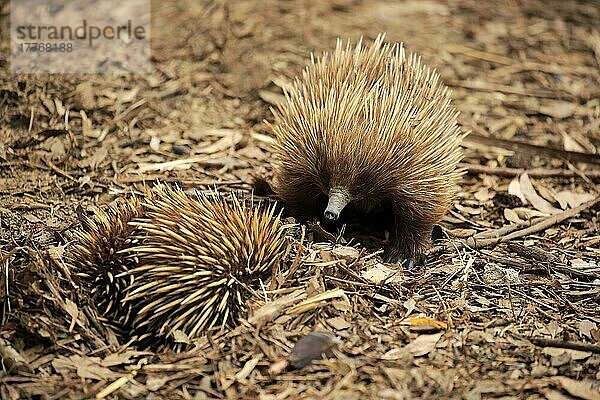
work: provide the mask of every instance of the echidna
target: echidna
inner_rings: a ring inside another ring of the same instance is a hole
[[[130,199],[120,199],[105,208],[100,210],[92,217],[85,216],[82,221],[82,229],[75,232],[74,243],[67,255],[67,263],[75,268],[83,286],[87,291],[98,310],[103,316],[110,316],[110,320],[118,327],[125,323],[124,317],[127,313],[121,304],[131,283],[118,275],[129,270],[131,261],[118,253],[123,249],[128,246],[129,238],[133,228],[127,224],[133,219],[142,215],[143,208],[138,198],[134,197]]]
[[[181,189],[160,185],[147,192],[143,200],[134,199],[129,202],[119,202],[87,223],[86,231],[77,235],[78,241],[69,258],[71,265],[78,268],[106,318],[120,325],[141,343],[150,346],[172,341],[176,331],[180,331],[190,339],[198,336],[213,326],[234,325],[251,294],[260,289],[259,281],[270,277],[274,267],[280,263],[285,249],[285,235],[279,216],[275,214],[275,204],[257,204],[252,198],[201,192],[189,195]]]
[[[286,99],[273,110],[275,120],[272,126],[276,135],[274,173],[274,189],[291,212],[308,219],[323,214],[328,221],[336,220],[349,203],[357,212],[367,215],[386,210],[394,214],[387,259],[392,262],[417,261],[429,245],[433,225],[440,220],[451,205],[461,173],[456,167],[463,154],[459,146],[463,135],[457,123],[458,112],[451,104],[449,93],[436,72],[423,65],[419,57],[413,54],[407,57],[401,44],[384,44],[384,35],[379,35],[369,48],[363,48],[361,41],[353,48],[349,41],[344,47],[339,39],[335,51],[317,58],[311,57],[311,63],[285,92]]]
[[[259,280],[268,278],[283,257],[285,238],[279,216],[275,215],[275,205],[257,205],[250,199],[246,201],[233,194],[227,197],[215,193],[190,196],[183,191],[161,186],[144,203],[146,210],[145,214],[131,223],[135,227],[134,238],[137,245],[125,250],[129,257],[135,258],[136,266],[128,272],[133,281],[125,302],[135,304],[132,325],[142,338],[153,335],[169,337],[177,330],[192,338],[214,326],[233,325],[251,294],[260,289]]]

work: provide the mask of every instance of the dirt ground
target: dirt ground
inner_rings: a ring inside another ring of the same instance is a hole
[[[385,1],[363,0],[216,1],[169,0],[152,2],[152,73],[122,76],[10,75],[7,38],[10,4],[0,1],[1,50],[0,55],[0,296],[2,303],[0,394],[1,399],[125,398],[394,399],[600,399],[600,235],[598,230],[600,163],[600,3],[596,1]],[[306,228],[304,238],[292,240],[287,273],[275,290],[249,303],[249,314],[236,329],[212,332],[194,341],[187,352],[145,351],[123,341],[98,322],[97,313],[63,265],[72,230],[79,226],[78,213],[91,211],[156,179],[190,188],[250,191],[257,177],[269,180],[272,134],[264,121],[271,119],[269,107],[281,100],[281,86],[301,71],[311,53],[332,49],[337,38],[369,41],[386,31],[388,41],[404,41],[408,52],[418,52],[427,64],[436,68],[451,88],[463,128],[472,132],[464,143],[466,173],[457,200],[442,223],[445,239],[436,244],[425,265],[410,271],[387,269],[378,258],[355,241],[353,247],[326,243],[325,234]],[[332,355],[298,370],[287,365],[295,342],[314,331],[333,333],[340,341]]]

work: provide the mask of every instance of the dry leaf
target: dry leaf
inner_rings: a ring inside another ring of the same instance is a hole
[[[532,184],[527,173],[523,173],[519,178],[519,182],[520,188],[523,194],[526,198],[532,205],[536,209],[541,212],[549,214],[556,214],[562,211],[554,207],[546,200],[539,196]]]
[[[406,309],[405,318],[407,317],[413,312],[416,305],[416,301],[412,298],[408,298],[403,304],[403,305]]]
[[[269,158],[269,154],[268,154],[258,147],[253,145],[249,145],[244,147],[237,151],[237,155],[261,161],[267,160]]]
[[[548,332],[551,336],[552,338],[556,338],[562,331],[563,333],[563,328],[554,320],[553,320],[545,326]]]
[[[175,330],[173,333],[173,335],[175,342],[180,343],[190,344],[190,340],[189,338],[183,331],[179,330]]]
[[[359,252],[356,248],[347,246],[337,246],[330,252],[334,255],[339,259],[343,259],[349,261],[354,261],[359,256]]]
[[[337,331],[340,330],[348,329],[352,326],[349,322],[344,319],[340,317],[332,317],[334,318],[330,318],[327,320],[327,324]]]
[[[591,334],[592,331],[597,329],[597,327],[596,323],[588,320],[582,320],[579,324],[579,329],[580,335],[593,339],[592,332]]]
[[[79,313],[78,307],[77,306],[74,302],[69,299],[65,299],[65,308],[71,317],[72,318],[71,323],[69,328],[69,332],[72,332],[75,324],[77,320]]]
[[[561,132],[561,133],[563,137],[563,146],[565,150],[570,151],[580,152],[584,153],[588,152],[586,148],[585,148],[581,145],[573,138],[567,133],[565,132]]]
[[[248,321],[251,325],[259,326],[278,317],[283,311],[285,309],[291,305],[297,303],[307,297],[305,290],[297,290],[289,294],[281,297],[271,302],[267,303],[253,312],[251,316],[249,316]]]
[[[74,370],[77,371],[78,376],[82,378],[87,378],[97,380],[103,380],[116,379],[122,376],[107,368],[100,365],[100,359],[96,357],[87,357],[74,355],[68,358],[61,356],[55,358],[52,362],[53,368],[60,373],[67,373]]]
[[[596,382],[588,380],[579,381],[575,380],[562,376],[552,377],[552,380],[558,383],[570,394],[579,398],[587,400],[600,400],[600,391]]]
[[[419,335],[415,340],[411,341],[408,345],[404,347],[404,350],[410,352],[413,356],[417,357],[429,354],[430,352],[434,350],[437,343],[442,336],[443,332],[433,334],[425,335]]]
[[[269,370],[268,370],[270,375],[278,375],[286,369],[289,364],[287,360],[281,360],[275,362],[269,366]]]
[[[133,363],[135,361],[131,358],[147,355],[151,355],[154,353],[149,352],[131,351],[127,351],[122,353],[116,354],[111,354],[107,356],[101,361],[100,365],[106,367],[114,366]]]
[[[457,228],[453,229],[449,229],[445,231],[452,237],[459,238],[468,238],[476,234],[477,230],[469,228]]]
[[[504,268],[494,263],[489,263],[484,266],[484,272],[482,276],[482,280],[487,284],[491,285],[520,284],[519,272],[514,269],[510,268]]]
[[[533,209],[521,207],[517,207],[512,209],[517,215],[520,219],[527,220],[533,218],[541,217],[545,217],[549,214]]]
[[[515,196],[519,197],[523,204],[527,204],[527,201],[524,195],[521,190],[519,181],[519,177],[515,177],[509,184],[508,189],[508,193]]]
[[[570,396],[566,395],[561,392],[557,390],[549,389],[541,389],[540,392],[544,395],[547,400],[572,400],[574,399]]]
[[[275,93],[270,91],[264,90],[260,90],[258,93],[260,98],[264,101],[272,105],[276,106],[281,103],[285,102],[285,96],[279,93]]]
[[[159,151],[160,147],[161,140],[160,138],[156,136],[152,136],[151,141],[150,139],[149,147],[154,151]]]
[[[553,100],[547,100],[539,108],[540,113],[554,118],[561,119],[569,117],[573,115],[577,109],[577,104],[572,102]]]
[[[578,207],[580,205],[595,198],[595,195],[590,193],[576,193],[569,191],[560,191],[553,196],[559,203],[562,209],[566,209],[567,205],[572,208]]]
[[[590,270],[596,268],[596,264],[592,261],[587,261],[577,258],[575,258],[571,260],[571,267],[576,269],[583,270],[583,271]]]
[[[474,195],[475,199],[476,199],[481,202],[485,202],[493,198],[495,193],[489,190],[488,188],[484,187],[480,187],[476,193]]]
[[[503,212],[505,218],[509,221],[513,223],[520,223],[524,221],[521,219],[516,211],[512,209],[505,208]]]
[[[103,162],[107,160],[109,153],[107,145],[103,145],[95,151],[94,151],[92,155],[81,161],[80,165],[83,167],[89,166],[94,172]]]
[[[413,328],[418,328],[437,329],[437,330],[441,329],[446,330],[448,327],[446,323],[441,321],[434,320],[430,318],[424,317],[412,317],[406,319],[402,321],[401,325],[407,325]]]
[[[146,381],[146,388],[150,391],[156,391],[160,389],[162,387],[169,381],[169,378],[164,376],[156,375],[149,375]]]
[[[239,144],[243,137],[243,134],[240,132],[235,130],[231,130],[229,135],[223,137],[210,145],[203,147],[196,148],[196,152],[204,154],[212,154],[221,151],[229,150]]]
[[[463,206],[459,204],[455,204],[455,208],[462,212],[464,214],[473,215],[477,215],[481,214],[482,210],[480,208],[476,208],[465,206]]]
[[[360,274],[365,279],[376,284],[389,283],[398,283],[404,280],[400,269],[390,268],[385,265],[381,263],[377,263]]]
[[[237,381],[241,381],[246,379],[252,372],[262,358],[262,356],[256,356],[249,360],[245,363],[243,368],[235,374],[235,377]]]
[[[92,122],[87,116],[84,110],[80,110],[80,114],[82,121],[82,132],[84,136],[92,138],[98,138],[100,134],[100,130],[94,130],[92,126]]]
[[[65,115],[66,111],[65,107],[63,105],[62,101],[57,98],[55,98],[54,101],[56,109],[57,114],[61,117],[62,117]]]
[[[590,357],[592,353],[588,351],[583,351],[560,348],[546,347],[541,351],[545,354],[553,358],[556,358],[566,356],[568,363],[572,360],[583,360]]]

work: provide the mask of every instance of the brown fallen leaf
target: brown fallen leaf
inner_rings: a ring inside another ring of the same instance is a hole
[[[521,200],[523,204],[524,204],[528,203],[524,195],[521,190],[519,181],[519,177],[515,177],[509,184],[508,189],[508,193],[511,195],[516,196]]]
[[[173,337],[174,337],[176,343],[181,343],[188,344],[190,343],[190,339],[189,338],[183,331],[179,330],[175,330],[173,333]]]
[[[376,284],[389,283],[401,283],[404,279],[402,271],[396,268],[391,268],[381,263],[376,263],[369,267],[361,273],[361,277],[371,282]]]
[[[158,375],[149,375],[146,381],[146,387],[149,391],[153,392],[158,390],[164,386],[169,381],[169,377],[165,376]]]
[[[268,370],[270,375],[278,375],[286,369],[289,364],[287,360],[279,360],[270,365]]]
[[[111,354],[105,357],[99,364],[104,367],[108,367],[126,364],[130,364],[134,362],[136,357],[147,355],[151,355],[154,353],[148,352],[135,351],[131,350],[132,351],[127,351],[122,353],[116,354]]]
[[[339,342],[339,341],[333,334],[325,332],[313,332],[299,339],[292,350],[291,357],[291,365],[296,368],[302,368],[309,365],[313,360],[321,358],[323,355],[330,356],[333,349]]]
[[[578,107],[576,103],[564,101],[552,100],[546,100],[539,108],[539,113],[558,119],[563,119],[571,116],[574,114]]]
[[[544,395],[547,400],[572,400],[574,399],[570,396],[566,395],[557,390],[549,389],[541,389],[540,392]]]
[[[264,101],[272,105],[277,106],[277,105],[285,102],[285,96],[282,94],[269,91],[265,90],[261,90],[257,93],[259,93],[259,97]]]
[[[445,322],[434,320],[430,318],[424,317],[413,317],[405,319],[400,325],[407,325],[411,327],[411,329],[416,328],[417,330],[425,328],[428,329],[445,330],[449,327]]]
[[[262,356],[255,356],[244,364],[243,368],[235,374],[235,377],[238,382],[241,381],[245,380],[252,372],[258,364],[259,362],[262,358]]]
[[[72,319],[69,328],[69,332],[72,332],[77,321],[79,315],[79,311],[77,306],[74,302],[69,299],[65,299],[65,310],[68,312]]]
[[[503,213],[505,218],[509,221],[513,223],[519,223],[523,222],[523,221],[515,210],[507,208],[505,208]]]
[[[7,366],[9,372],[13,371],[26,372],[33,373],[33,368],[21,354],[6,340],[0,338],[0,357]]]
[[[61,356],[56,358],[52,361],[52,365],[55,370],[60,373],[65,373],[76,370],[78,377],[96,380],[102,380],[117,379],[121,377],[122,375],[112,371],[108,368],[100,366],[100,359],[97,357],[86,357],[77,355],[73,355],[69,358]]]
[[[583,380],[579,381],[562,376],[552,377],[553,381],[561,385],[563,389],[571,395],[582,399],[589,400],[600,400],[600,389],[597,382],[592,381],[588,380]]]
[[[225,136],[213,143],[207,146],[203,147],[199,147],[195,149],[198,153],[207,154],[211,154],[216,153],[220,151],[228,150],[231,148],[236,146],[243,138],[243,134],[239,131],[231,130],[230,135]]]
[[[439,333],[424,335],[419,335],[415,340],[411,341],[408,345],[404,347],[404,350],[410,353],[415,357],[423,356],[428,354],[435,349],[437,343],[443,335],[443,332],[437,332]]]
[[[568,151],[573,151],[577,152],[586,153],[588,152],[588,149],[587,149],[579,143],[570,135],[566,132],[562,131],[561,133],[563,137],[563,148]]]
[[[329,318],[327,321],[328,326],[329,325],[337,331],[347,329],[351,327],[352,326],[349,322],[342,318],[338,316],[338,317]]]
[[[587,320],[582,320],[579,324],[579,331],[581,336],[584,336],[593,339],[592,332],[592,331],[597,330],[597,326],[596,323],[586,319]]]
[[[423,334],[418,336],[406,346],[398,348],[393,348],[381,356],[381,360],[403,360],[410,359],[410,357],[417,357],[429,354],[430,352],[434,350],[437,343],[443,334],[443,332],[439,332],[434,334]]]
[[[591,193],[577,193],[570,191],[565,190],[557,193],[553,196],[559,203],[562,209],[566,209],[567,205],[572,208],[578,207],[580,205],[595,198],[595,195]]]
[[[523,194],[526,198],[532,205],[536,210],[549,214],[555,214],[561,212],[561,210],[554,207],[547,201],[540,196],[538,194],[532,184],[527,173],[523,173],[519,178],[519,182],[520,188]]]

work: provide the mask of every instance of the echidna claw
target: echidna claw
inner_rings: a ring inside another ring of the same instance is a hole
[[[396,256],[389,256],[384,260],[391,264],[395,264],[399,267],[402,267],[409,271],[413,269],[417,266],[424,264],[425,260],[424,255],[420,254],[409,256],[402,256],[404,255]]]

